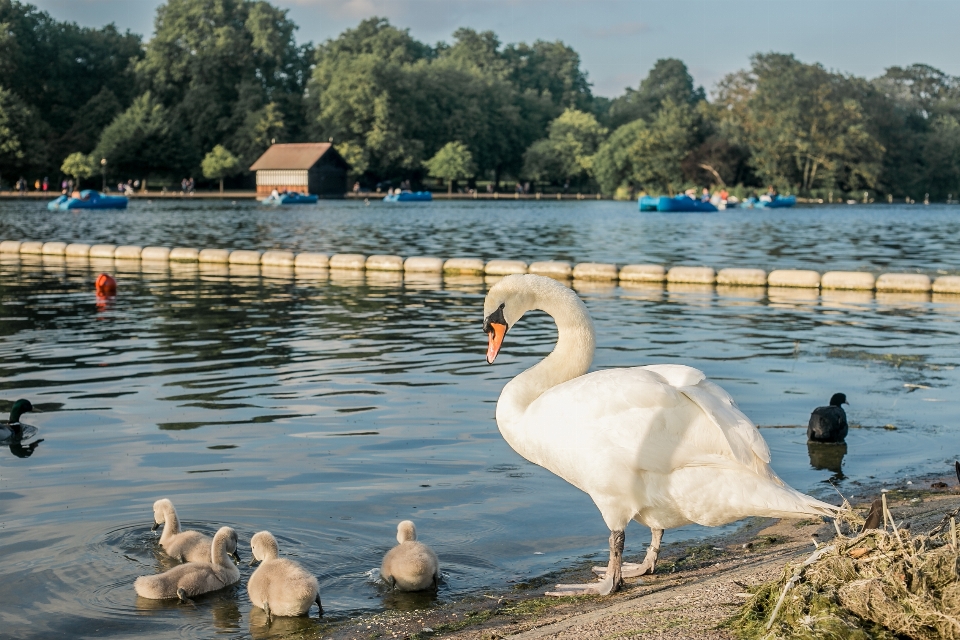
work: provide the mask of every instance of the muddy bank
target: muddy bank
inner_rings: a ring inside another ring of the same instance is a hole
[[[748,587],[777,578],[786,562],[811,554],[814,540],[826,543],[836,535],[831,523],[812,520],[786,520],[754,519],[731,535],[686,543],[665,544],[656,575],[628,581],[624,591],[609,597],[545,598],[542,593],[556,582],[592,581],[591,563],[583,563],[564,572],[548,575],[503,591],[491,591],[433,609],[385,612],[323,627],[321,637],[336,640],[386,638],[408,638],[412,640],[441,637],[469,640],[493,640],[499,638],[606,638],[623,636],[661,638],[734,639],[734,634],[724,626],[746,599]],[[935,525],[944,513],[960,506],[956,477],[952,474],[914,479],[912,484],[857,486],[857,496],[871,499],[853,501],[864,512],[883,487],[888,489],[888,498],[894,518],[925,531]]]

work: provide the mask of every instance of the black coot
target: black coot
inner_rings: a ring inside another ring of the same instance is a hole
[[[831,397],[829,406],[819,407],[812,412],[808,425],[808,442],[837,443],[843,443],[848,432],[848,426],[845,413],[841,405],[848,404],[844,393],[836,393]]]

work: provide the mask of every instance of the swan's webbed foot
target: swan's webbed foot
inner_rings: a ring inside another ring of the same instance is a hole
[[[612,593],[616,590],[613,579],[604,578],[601,582],[582,584],[557,584],[555,590],[546,592],[545,596],[560,597],[582,595],[608,595]]]
[[[623,584],[621,572],[623,545],[624,547],[624,534],[622,530],[611,532],[610,541],[610,558],[608,566],[604,571],[605,577],[597,583],[585,584],[558,584],[555,591],[548,592],[544,595],[559,597],[577,595],[608,595],[619,590]]]
[[[187,597],[186,591],[182,587],[177,589],[177,596],[181,604],[193,604],[193,601]]]
[[[655,567],[655,563],[645,559],[644,563],[623,563],[621,567],[621,574],[623,578],[636,578],[644,575],[653,574]],[[591,570],[599,576],[605,576],[609,568],[605,567],[596,566]]]

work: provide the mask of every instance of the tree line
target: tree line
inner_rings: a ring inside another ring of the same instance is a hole
[[[560,41],[504,44],[492,33],[459,28],[448,42],[429,45],[380,18],[369,19],[318,45],[297,43],[288,13],[262,0],[169,0],[158,8],[151,40],[109,25],[101,29],[81,28],[16,0],[0,0],[0,182],[9,185],[21,175],[85,178],[105,172],[112,177],[174,182],[191,174],[239,185],[250,178],[246,169],[272,142],[333,141],[363,186],[439,178],[447,188],[532,181],[533,187],[609,193],[675,193],[692,186],[766,188],[818,197],[866,192],[878,197],[946,199],[960,194],[960,80],[923,64],[891,68],[875,79],[858,78],[777,53],[756,54],[747,68],[725,77],[708,97],[679,59],[660,59],[638,86],[613,99],[594,95],[577,52]]]

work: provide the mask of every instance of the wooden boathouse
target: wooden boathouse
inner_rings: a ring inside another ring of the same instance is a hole
[[[331,143],[288,143],[286,144],[272,144],[250,168],[251,171],[256,171],[257,196],[267,196],[273,191],[294,191],[310,193],[325,198],[343,198],[347,190],[347,173],[350,166],[336,150]]]

